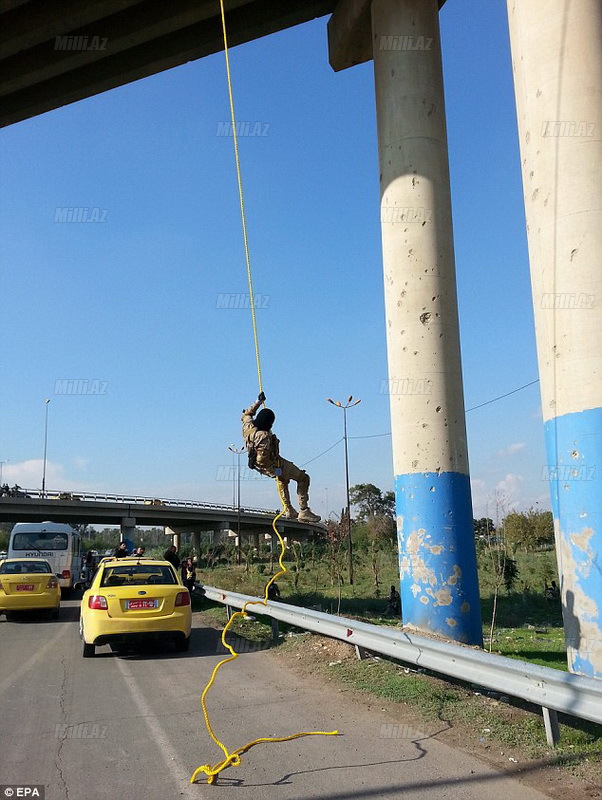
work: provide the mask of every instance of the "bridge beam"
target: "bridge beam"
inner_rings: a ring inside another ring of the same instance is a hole
[[[459,335],[446,126],[437,0],[372,0],[370,39],[374,64],[381,187],[381,216],[390,394],[403,622],[414,628],[472,644],[483,644],[468,467]],[[330,40],[341,44],[346,34],[330,28]],[[362,13],[363,3],[347,2],[342,5]],[[347,21],[347,30],[360,35],[361,26]]]
[[[547,457],[541,478],[550,482],[569,669],[586,676],[602,678],[602,269],[602,5],[599,0],[510,0],[508,7],[536,332]]]

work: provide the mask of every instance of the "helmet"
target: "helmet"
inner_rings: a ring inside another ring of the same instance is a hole
[[[254,419],[254,423],[257,428],[262,431],[269,431],[271,428],[275,420],[275,414],[271,409],[265,408],[260,411]]]

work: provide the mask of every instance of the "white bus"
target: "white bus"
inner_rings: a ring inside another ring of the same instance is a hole
[[[60,586],[66,593],[70,591],[79,578],[81,570],[81,534],[69,525],[47,521],[39,523],[16,523],[11,531],[8,550],[8,558],[30,557],[41,557],[49,562],[53,571],[56,575]]]

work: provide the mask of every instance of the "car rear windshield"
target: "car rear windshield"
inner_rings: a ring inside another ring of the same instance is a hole
[[[37,531],[33,532],[22,532],[14,534],[12,548],[17,551],[35,549],[42,550],[66,550],[68,546],[68,536],[65,532],[47,531]]]
[[[143,585],[176,585],[177,581],[174,573],[169,566],[136,564],[134,565],[125,565],[107,566],[104,570],[101,581],[101,587]]]
[[[44,561],[13,561],[9,562],[6,562],[0,566],[0,574],[14,574],[37,573],[50,573],[51,571],[50,565]]]

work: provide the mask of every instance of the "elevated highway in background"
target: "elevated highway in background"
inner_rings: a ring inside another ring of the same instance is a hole
[[[21,496],[0,498],[0,522],[33,522],[52,521],[73,524],[99,524],[120,526],[124,534],[137,526],[167,527],[178,533],[193,533],[212,532],[225,535],[233,535],[239,523],[239,513],[237,507],[204,502],[110,494],[97,494],[77,492],[46,491],[45,496],[38,490],[22,489]],[[278,510],[240,507],[240,530],[243,539],[272,533],[272,522]],[[279,532],[289,539],[302,540],[315,531],[325,531],[322,524],[312,524],[282,519],[277,522]]]

